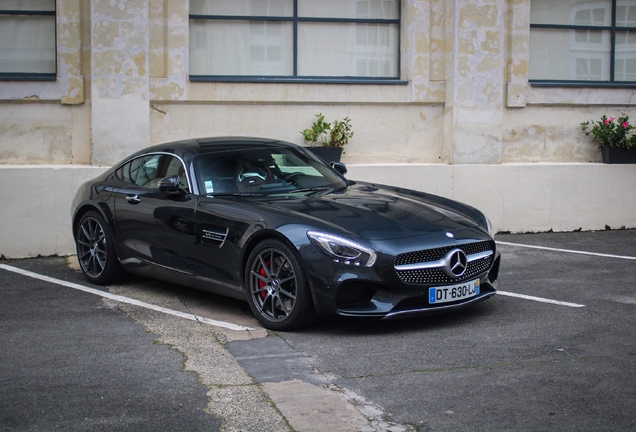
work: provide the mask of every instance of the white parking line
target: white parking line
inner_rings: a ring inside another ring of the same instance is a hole
[[[176,311],[140,301],[122,296],[91,288],[78,284],[57,279],[11,266],[0,264],[0,269],[16,273],[33,278],[100,296],[101,297],[111,299],[121,303],[129,304],[194,321],[203,323],[214,326],[240,331],[248,331],[253,330],[252,328],[206,318],[197,315]]]
[[[499,244],[519,247],[536,249],[567,253],[610,258],[632,260],[636,260],[636,257],[615,255],[573,250],[547,247],[515,243],[498,241],[495,243]],[[578,308],[585,307],[585,305],[560,301],[538,297],[502,291],[497,291],[497,293],[501,295],[519,298],[558,305]]]
[[[591,252],[563,249],[531,245],[522,244],[507,242],[500,241],[496,241],[497,245],[498,244],[521,247],[524,248],[528,248],[568,253],[609,258],[629,260],[636,260],[636,257],[630,256],[617,255],[597,253]]]
[[[498,290],[496,294],[530,300],[545,303],[555,304],[557,305],[578,308],[586,306],[582,304],[571,303],[555,300],[527,295],[514,293],[503,291]]]

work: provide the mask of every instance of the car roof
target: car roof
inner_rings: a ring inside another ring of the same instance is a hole
[[[298,145],[276,139],[252,137],[228,136],[226,137],[209,137],[181,140],[157,145],[144,149],[147,151],[158,151],[170,149],[180,149],[183,151],[189,151],[197,153],[206,153],[219,151],[232,150],[243,147],[267,147],[271,146],[280,147],[295,147]]]
[[[146,147],[130,155],[120,162],[116,164],[114,168],[140,156],[160,152],[164,152],[174,154],[186,160],[189,160],[194,157],[201,154],[230,151],[245,148],[282,147],[300,147],[295,144],[276,139],[255,137],[229,136],[223,137],[207,137],[181,140],[158,144]]]

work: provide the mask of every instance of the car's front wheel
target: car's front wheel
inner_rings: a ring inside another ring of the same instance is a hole
[[[98,213],[94,211],[88,211],[81,219],[77,227],[75,238],[78,261],[81,269],[86,278],[91,282],[97,284],[106,284],[114,282],[120,278],[123,271],[115,253],[113,236],[109,227],[103,217]]]
[[[272,330],[292,330],[309,324],[315,320],[316,314],[306,277],[298,255],[294,250],[278,239],[267,239],[258,244],[249,257],[246,268],[245,282],[248,300],[251,309],[261,325]]]

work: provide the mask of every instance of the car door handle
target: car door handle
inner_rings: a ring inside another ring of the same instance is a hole
[[[138,195],[129,195],[125,198],[128,203],[133,204],[137,204],[141,201]]]

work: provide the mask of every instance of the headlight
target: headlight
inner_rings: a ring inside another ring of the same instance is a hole
[[[348,239],[334,235],[315,231],[308,231],[307,235],[314,246],[328,257],[339,263],[356,266],[371,267],[375,264],[377,257],[376,251],[366,246]]]

